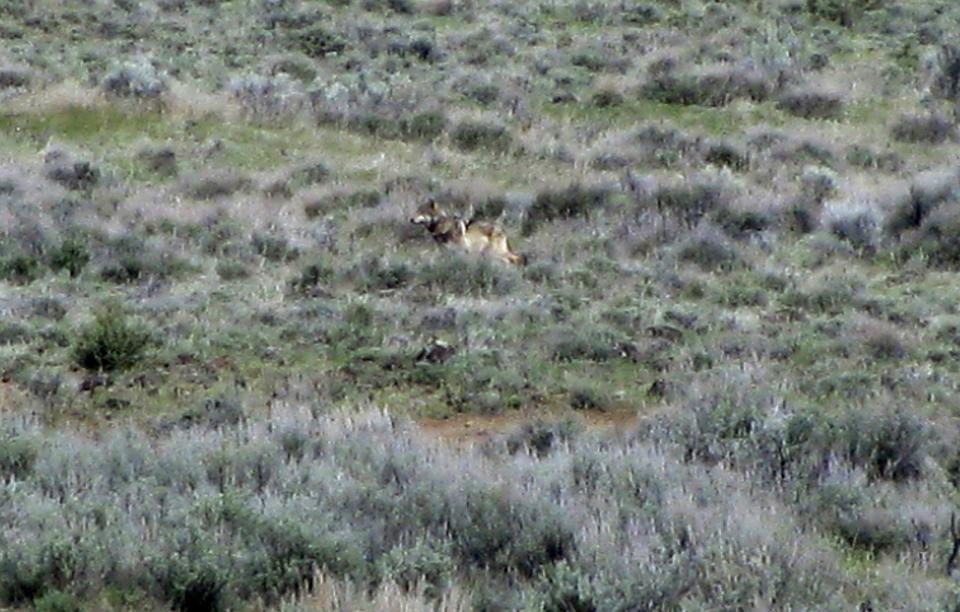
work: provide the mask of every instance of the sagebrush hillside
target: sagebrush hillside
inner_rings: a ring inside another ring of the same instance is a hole
[[[11,0],[0,5],[0,320],[0,605],[45,609],[384,609],[954,609],[960,602],[956,570],[960,337],[960,7],[948,1],[786,0],[770,2],[288,0]],[[518,267],[441,248],[409,217],[429,197],[453,213],[499,224],[528,263]],[[417,429],[416,420],[494,417],[516,424],[475,447],[449,447]],[[605,420],[632,425],[612,436],[584,424]]]

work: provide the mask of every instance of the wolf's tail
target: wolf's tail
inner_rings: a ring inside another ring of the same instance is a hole
[[[528,265],[528,258],[526,254],[510,253],[509,260],[511,264],[521,267]]]

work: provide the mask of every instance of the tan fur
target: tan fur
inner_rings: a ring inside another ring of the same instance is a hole
[[[502,229],[492,223],[468,221],[454,215],[450,215],[440,209],[432,199],[420,207],[411,219],[412,223],[424,226],[438,243],[456,247],[469,253],[487,255],[494,257],[512,265],[522,265],[526,262],[523,256],[513,252],[508,245],[506,235]]]

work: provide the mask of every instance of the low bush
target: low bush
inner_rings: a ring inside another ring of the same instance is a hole
[[[24,254],[19,254],[8,257],[0,258],[0,279],[6,280],[18,284],[28,284],[38,279],[43,274],[43,270],[40,260],[35,256]]]
[[[289,242],[285,236],[273,233],[267,233],[255,232],[251,237],[251,245],[255,253],[260,256],[269,261],[276,262],[287,262],[296,260],[301,254],[299,249],[290,245]]]
[[[895,236],[900,236],[903,232],[921,227],[931,213],[943,204],[960,200],[960,185],[954,176],[937,176],[922,180],[918,180],[911,184],[908,193],[896,203],[886,222],[886,230]]]
[[[566,327],[553,332],[547,340],[547,350],[551,359],[562,362],[582,360],[600,362],[611,360],[622,356],[622,337],[614,331],[602,326],[581,325],[576,327]]]
[[[236,192],[250,188],[253,182],[247,177],[239,173],[228,171],[220,171],[194,175],[185,179],[182,188],[184,192],[188,197],[199,200],[211,200],[232,195]]]
[[[512,290],[518,279],[518,275],[512,270],[508,270],[503,266],[486,258],[453,255],[427,263],[415,270],[417,284],[436,290],[463,295],[505,295]]]
[[[923,472],[928,455],[929,445],[934,436],[934,431],[926,420],[904,408],[881,408],[877,410],[849,410],[838,422],[836,432],[840,448],[850,463],[865,470],[870,477],[897,481],[919,478]]]
[[[641,88],[641,95],[646,98],[667,104],[694,105],[713,107],[724,106],[739,98],[762,101],[770,97],[774,89],[771,83],[762,74],[739,68],[716,68],[718,69],[693,71],[683,73],[669,72],[650,76],[648,80]]]
[[[80,366],[87,369],[105,371],[120,370],[130,368],[138,364],[147,348],[153,343],[153,333],[140,322],[127,316],[118,304],[111,303],[104,306],[95,314],[92,322],[80,328],[76,333],[72,351],[74,361]]]
[[[294,32],[291,35],[293,44],[306,56],[315,59],[321,59],[329,55],[342,53],[347,47],[347,41],[340,33],[331,31],[322,25],[314,25]]]
[[[891,133],[894,139],[903,142],[938,145],[956,137],[956,126],[951,120],[942,115],[934,113],[923,115],[904,115],[892,126]]]
[[[878,0],[806,0],[805,7],[808,13],[819,18],[834,22],[845,27],[853,27],[863,16],[865,12],[876,8],[882,5]]]
[[[819,204],[836,194],[838,177],[836,173],[828,167],[811,165],[805,167],[800,177],[801,196],[811,201]]]
[[[16,322],[5,322],[0,324],[0,346],[4,346],[23,343],[27,342],[34,337],[34,333],[24,324]]]
[[[399,289],[405,287],[415,279],[415,269],[403,262],[393,262],[380,258],[372,257],[366,259],[350,271],[348,275],[360,291],[379,291]]]
[[[384,555],[380,563],[380,573],[383,579],[395,583],[407,593],[424,586],[424,595],[429,599],[438,600],[450,581],[454,562],[448,550],[440,549],[434,544],[425,541],[409,546],[397,546]]]
[[[521,451],[528,452],[540,458],[544,457],[563,445],[572,443],[581,432],[581,426],[573,419],[552,422],[540,420],[526,424],[508,436],[506,443],[508,451],[511,455]]]
[[[23,69],[7,67],[0,67],[0,90],[18,88],[25,88],[29,86],[32,80],[31,73]]]
[[[330,178],[332,172],[328,165],[322,162],[314,162],[302,165],[289,172],[288,185],[291,189],[295,190],[313,186],[320,184],[326,181]]]
[[[505,126],[486,122],[466,120],[455,125],[450,133],[451,140],[461,150],[471,152],[483,149],[499,152],[503,152],[509,149],[512,140],[509,132]]]
[[[681,242],[677,251],[678,258],[682,261],[692,263],[707,271],[731,270],[742,263],[742,259],[737,247],[718,231],[711,228],[700,228]]]
[[[158,98],[168,91],[169,87],[166,75],[156,67],[154,63],[145,58],[141,58],[138,60],[126,62],[112,70],[102,82],[102,89],[108,95],[123,98],[128,98],[142,100],[153,100]]]
[[[336,273],[334,269],[328,262],[321,260],[306,265],[298,275],[290,280],[288,284],[290,291],[296,294],[307,296],[320,292],[327,291],[329,287],[335,279]]]
[[[609,202],[612,193],[604,187],[591,187],[579,183],[575,183],[563,189],[542,191],[537,194],[533,202],[526,212],[522,227],[522,234],[531,235],[542,223],[560,219],[587,217],[593,213],[601,211]]]
[[[54,250],[49,255],[49,264],[52,270],[57,271],[64,269],[67,270],[71,278],[77,277],[83,270],[91,259],[91,255],[84,242],[78,238],[67,238]]]
[[[838,238],[847,242],[861,254],[868,255],[875,253],[879,244],[879,222],[875,213],[870,210],[860,210],[842,214],[835,214],[829,223],[829,228],[832,234]]]
[[[5,481],[10,478],[25,479],[31,472],[38,455],[38,441],[25,435],[0,436],[0,481]]]
[[[725,142],[716,142],[707,145],[704,155],[704,161],[710,164],[729,168],[734,171],[739,172],[744,172],[748,170],[750,166],[750,156],[748,152],[739,146]]]
[[[951,269],[960,269],[960,211],[955,206],[937,208],[927,216],[920,228],[904,241],[901,248],[904,254],[922,253],[926,256],[928,261],[932,266]]]
[[[732,200],[731,195],[727,188],[720,182],[711,178],[704,178],[673,185],[662,185],[655,190],[653,197],[658,211],[665,215],[675,218],[689,228],[693,227],[708,214],[716,213],[729,206]]]
[[[404,119],[402,125],[403,134],[405,138],[415,140],[432,141],[438,138],[446,128],[448,122],[446,116],[442,111],[436,110],[428,110],[412,114]]]
[[[778,108],[792,115],[808,119],[837,119],[841,116],[844,105],[843,97],[839,94],[806,88],[789,91],[781,95],[777,101]]]
[[[243,280],[250,277],[252,273],[249,267],[241,262],[229,260],[217,262],[215,270],[219,278],[225,281]]]
[[[71,155],[58,151],[54,151],[46,155],[44,167],[46,177],[68,189],[76,191],[89,191],[100,182],[101,174],[99,169],[90,161],[76,159]]]

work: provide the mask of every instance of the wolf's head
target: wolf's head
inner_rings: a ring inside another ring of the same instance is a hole
[[[419,207],[410,219],[411,223],[427,226],[435,223],[446,216],[443,214],[432,197],[428,201]]]

